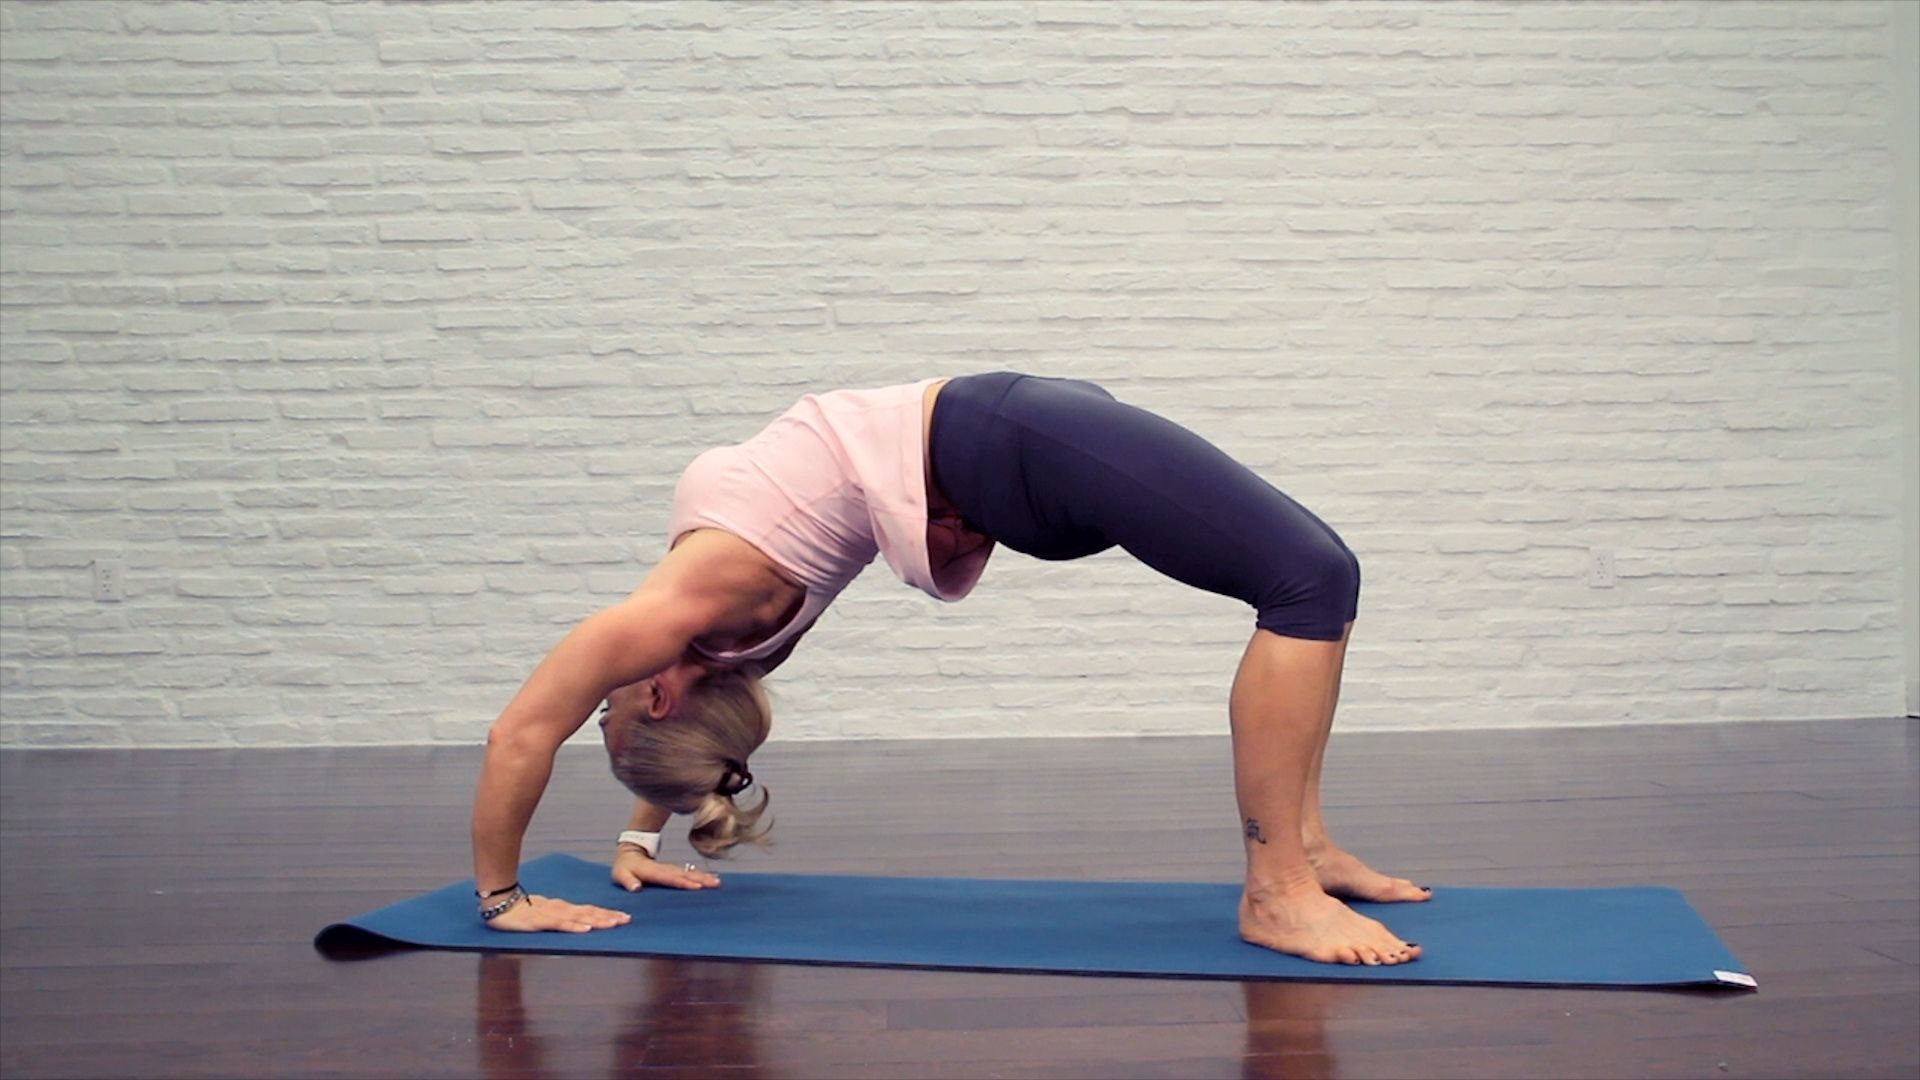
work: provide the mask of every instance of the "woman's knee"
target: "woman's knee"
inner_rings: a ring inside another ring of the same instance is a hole
[[[1330,538],[1328,543],[1311,545],[1289,552],[1284,580],[1275,583],[1260,606],[1259,627],[1297,636],[1338,638],[1345,625],[1355,620],[1361,577],[1360,563],[1355,555],[1338,541]]]
[[[1357,556],[1335,539],[1332,551],[1325,551],[1319,568],[1319,589],[1324,595],[1324,603],[1340,613],[1340,622],[1351,621],[1360,590],[1361,572]]]

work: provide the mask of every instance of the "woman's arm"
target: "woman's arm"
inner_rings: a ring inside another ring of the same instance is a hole
[[[636,798],[636,804],[626,826],[626,830],[654,833],[660,832],[671,817],[670,811],[657,807],[643,799]]]
[[[594,615],[568,634],[538,666],[492,727],[471,823],[477,888],[484,892],[506,887],[516,880],[522,837],[547,783],[558,747],[584,723],[595,705],[612,690],[666,670],[682,656],[704,621],[698,608],[666,592],[642,593]]]
[[[718,876],[706,871],[689,869],[688,865],[662,863],[638,846],[623,843],[618,845],[611,869],[611,878],[614,883],[630,892],[649,885],[663,885],[676,888],[696,889],[720,886],[721,882]],[[627,825],[628,830],[652,833],[659,833],[671,817],[670,812],[637,798],[636,803]]]

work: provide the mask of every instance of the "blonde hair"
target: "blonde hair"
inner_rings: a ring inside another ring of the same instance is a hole
[[[753,782],[761,790],[758,804],[749,808],[736,804],[733,797],[751,781],[745,762],[768,736],[772,719],[770,704],[757,676],[744,667],[715,669],[690,687],[674,712],[662,720],[636,722],[610,757],[614,776],[637,796],[657,806],[695,818],[688,839],[701,856],[725,858],[736,844],[749,841],[765,849],[771,823],[759,824],[771,798],[763,785]]]

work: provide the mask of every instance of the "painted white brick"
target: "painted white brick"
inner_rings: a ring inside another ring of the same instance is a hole
[[[216,745],[477,739],[544,650],[581,616],[625,595],[659,554],[677,472],[703,448],[746,438],[803,392],[1005,367],[1093,379],[1210,437],[1336,526],[1361,556],[1367,580],[1342,727],[1578,724],[1878,714],[1899,708],[1897,561],[1887,5],[1659,2],[1606,4],[880,3],[766,8],[703,3],[163,4],[104,1],[8,5],[0,166],[0,507],[1,745]],[[778,679],[782,737],[1221,731],[1224,689],[1252,620],[1237,602],[1179,588],[1117,554],[1053,566],[1001,552],[974,597],[949,607],[908,592],[879,565],[853,585]],[[128,601],[95,606],[87,568],[109,556],[128,562]],[[1587,584],[1588,549],[1615,554],[1614,588]]]

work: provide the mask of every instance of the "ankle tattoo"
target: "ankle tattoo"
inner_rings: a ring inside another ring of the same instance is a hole
[[[1244,825],[1244,836],[1263,845],[1268,843],[1256,818],[1246,818]]]

